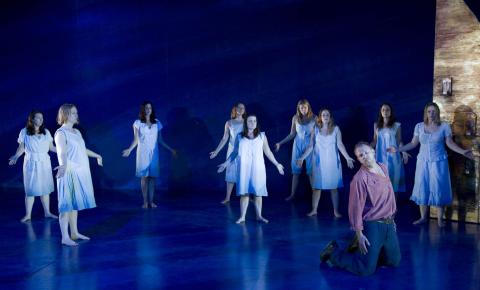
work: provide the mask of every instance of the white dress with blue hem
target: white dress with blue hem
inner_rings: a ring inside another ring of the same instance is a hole
[[[159,158],[158,137],[158,133],[163,127],[160,121],[156,120],[156,123],[151,124],[150,126],[140,120],[136,120],[133,125],[138,131],[138,139],[139,139],[136,151],[136,177],[159,177]]]
[[[252,194],[256,196],[268,196],[266,185],[266,170],[263,154],[263,144],[265,136],[264,132],[261,132],[258,136],[253,139],[243,137],[239,140],[238,149],[238,157],[239,161],[238,166],[238,177],[236,187],[236,192],[238,196]]]
[[[342,167],[337,144],[337,136],[339,133],[339,129],[336,125],[332,133],[328,135],[321,134],[318,126],[315,126],[314,135],[314,148],[312,154],[312,188],[315,189],[325,190],[330,189],[335,189],[343,187]]]

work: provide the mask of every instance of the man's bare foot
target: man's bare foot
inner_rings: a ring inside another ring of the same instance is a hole
[[[79,240],[77,239],[84,240],[90,240],[90,238],[79,233],[78,233],[74,235],[72,233],[71,238],[73,240]]]
[[[307,216],[312,217],[312,216],[316,216],[317,215],[317,211],[312,211],[308,213],[307,212]]]
[[[45,218],[59,219],[57,218],[59,217],[51,213],[46,213],[45,216]]]
[[[30,216],[26,216],[24,217],[20,220],[22,223],[27,222],[31,220],[31,217]]]
[[[414,225],[418,225],[426,223],[427,219],[425,218],[421,218],[413,222]]]
[[[157,205],[155,203],[151,202],[150,205],[151,208],[157,208]]]
[[[240,224],[245,222],[245,218],[239,218],[236,222],[236,224]]]
[[[286,199],[285,197],[285,201],[289,201],[293,200],[295,196],[293,195],[288,196]]]
[[[340,213],[336,212],[334,212],[334,217],[338,219],[343,217],[342,216]]]
[[[62,239],[61,243],[63,244],[61,245],[72,246],[76,246],[79,244],[70,239]]]
[[[148,209],[148,203],[144,203],[142,206],[143,209]]]
[[[263,217],[257,217],[257,221],[262,222],[267,224],[268,222],[269,224],[269,221]]]
[[[229,203],[231,201],[227,199],[226,199],[222,201],[221,200],[221,204],[225,205]]]

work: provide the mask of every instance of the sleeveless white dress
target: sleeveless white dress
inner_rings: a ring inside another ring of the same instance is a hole
[[[88,158],[84,141],[80,132],[75,129],[75,133],[62,127],[56,131],[55,136],[59,134],[63,134],[65,138],[67,147],[66,153],[67,161],[67,165],[65,174],[62,178],[57,178],[58,204],[58,208],[60,213],[76,210],[80,210],[97,207],[96,206],[92,181]]]
[[[236,143],[241,135],[240,134],[243,130],[243,123],[244,122],[240,123],[229,121],[229,139],[227,153],[227,159],[234,150]],[[226,168],[225,181],[229,183],[236,183],[237,177],[238,157],[235,160],[229,163]]]
[[[140,120],[136,120],[133,125],[138,131],[138,136],[139,140],[137,145],[136,154],[136,177],[159,177],[159,158],[158,137],[158,133],[163,127],[160,121],[156,120],[156,122],[149,127],[146,123],[141,122]]]
[[[243,137],[239,140],[238,151],[238,157],[239,161],[238,166],[238,173],[239,171],[236,187],[238,196],[252,194],[256,196],[268,196],[266,185],[266,172],[263,154],[263,144],[265,136],[264,132],[261,132],[256,138],[251,139]]]
[[[50,144],[52,143],[53,139],[49,131],[45,128],[45,134],[28,135],[26,128],[21,130],[17,141],[19,144],[23,143],[25,148],[25,155],[23,163],[23,182],[26,196],[32,197],[33,196],[38,196],[47,195],[54,191],[54,184],[51,163],[49,153],[48,155]]]
[[[315,125],[314,117],[310,122],[305,124],[301,124],[297,121],[295,121],[296,135],[293,144],[292,156],[291,161],[292,174],[300,174],[302,169],[302,168],[297,165],[297,159],[300,158],[305,151],[308,147],[310,143],[311,133]],[[307,175],[310,175],[312,167],[311,162],[311,154],[305,159],[306,169]]]
[[[342,168],[337,143],[337,137],[339,130],[337,126],[336,126],[331,134],[325,136],[321,134],[318,126],[315,126],[314,134],[314,148],[312,156],[312,188],[322,190],[335,189],[343,187]]]

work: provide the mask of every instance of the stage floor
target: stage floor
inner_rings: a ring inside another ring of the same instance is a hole
[[[103,192],[98,195],[98,208],[79,212],[79,231],[91,237],[91,241],[83,242],[77,247],[61,246],[58,221],[43,218],[40,201],[36,199],[32,223],[19,223],[24,212],[22,191],[1,193],[7,199],[2,206],[0,234],[0,289],[188,289],[440,289],[480,289],[480,226],[472,224],[449,223],[440,231],[434,220],[424,226],[412,226],[411,222],[417,215],[416,208],[408,203],[400,204],[397,222],[403,260],[398,268],[381,268],[371,277],[359,277],[344,271],[319,265],[319,252],[329,240],[336,238],[348,239],[351,234],[346,216],[338,221],[331,217],[329,194],[322,196],[323,212],[317,217],[307,218],[308,202],[306,196],[291,203],[283,202],[283,196],[269,197],[264,200],[264,216],[271,221],[268,225],[255,222],[253,204],[250,205],[246,225],[235,224],[239,211],[238,197],[228,206],[219,205],[224,193],[217,191],[198,193],[193,196],[158,195],[158,208],[147,210],[140,209],[141,199],[139,192]],[[52,208],[55,213],[56,198],[52,198]]]

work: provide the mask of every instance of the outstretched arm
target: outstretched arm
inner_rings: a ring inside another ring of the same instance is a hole
[[[336,137],[337,146],[339,150],[343,156],[346,160],[349,168],[353,168],[354,159],[351,158],[347,152],[344,145],[342,141],[342,137],[340,129],[337,126],[338,132],[338,133]]]
[[[217,172],[220,173],[224,171],[228,165],[236,159],[238,155],[238,153],[240,141],[241,138],[237,138],[234,145],[233,151],[227,156],[226,161],[219,165],[218,166]]]
[[[276,160],[273,154],[270,149],[266,135],[263,140],[263,151],[264,153],[270,161],[274,164],[281,175],[285,174],[284,173],[284,169],[282,165],[276,161]]]
[[[393,153],[400,152],[405,152],[415,148],[419,143],[419,139],[418,136],[414,136],[412,139],[412,141],[407,144],[403,146],[399,146],[398,148],[392,147],[387,148],[387,152]]]
[[[138,139],[139,141],[138,134],[138,130],[134,125],[133,127],[134,137],[132,142],[130,146],[126,149],[122,151],[122,156],[124,157],[128,157],[131,153],[131,152],[138,144]]]
[[[466,157],[470,159],[473,159],[473,155],[471,150],[465,149],[463,149],[459,146],[453,141],[451,136],[447,136],[445,139],[446,141],[446,145],[453,151]]]
[[[103,160],[102,156],[88,149],[86,149],[87,155],[88,156],[94,158],[98,159],[97,160],[97,164],[100,166],[103,166]]]
[[[20,145],[18,146],[15,154],[9,158],[9,165],[15,165],[18,159],[25,151],[25,147],[23,142],[18,144]]]
[[[224,129],[224,133],[222,138],[216,149],[214,151],[210,152],[210,159],[214,159],[223,148],[227,142],[229,138],[229,122],[228,120],[225,124]]]
[[[287,142],[293,139],[296,135],[296,129],[295,124],[296,120],[296,116],[295,115],[292,119],[291,130],[289,134],[284,139],[279,142],[275,144],[275,150],[278,152],[281,146],[282,145]]]

